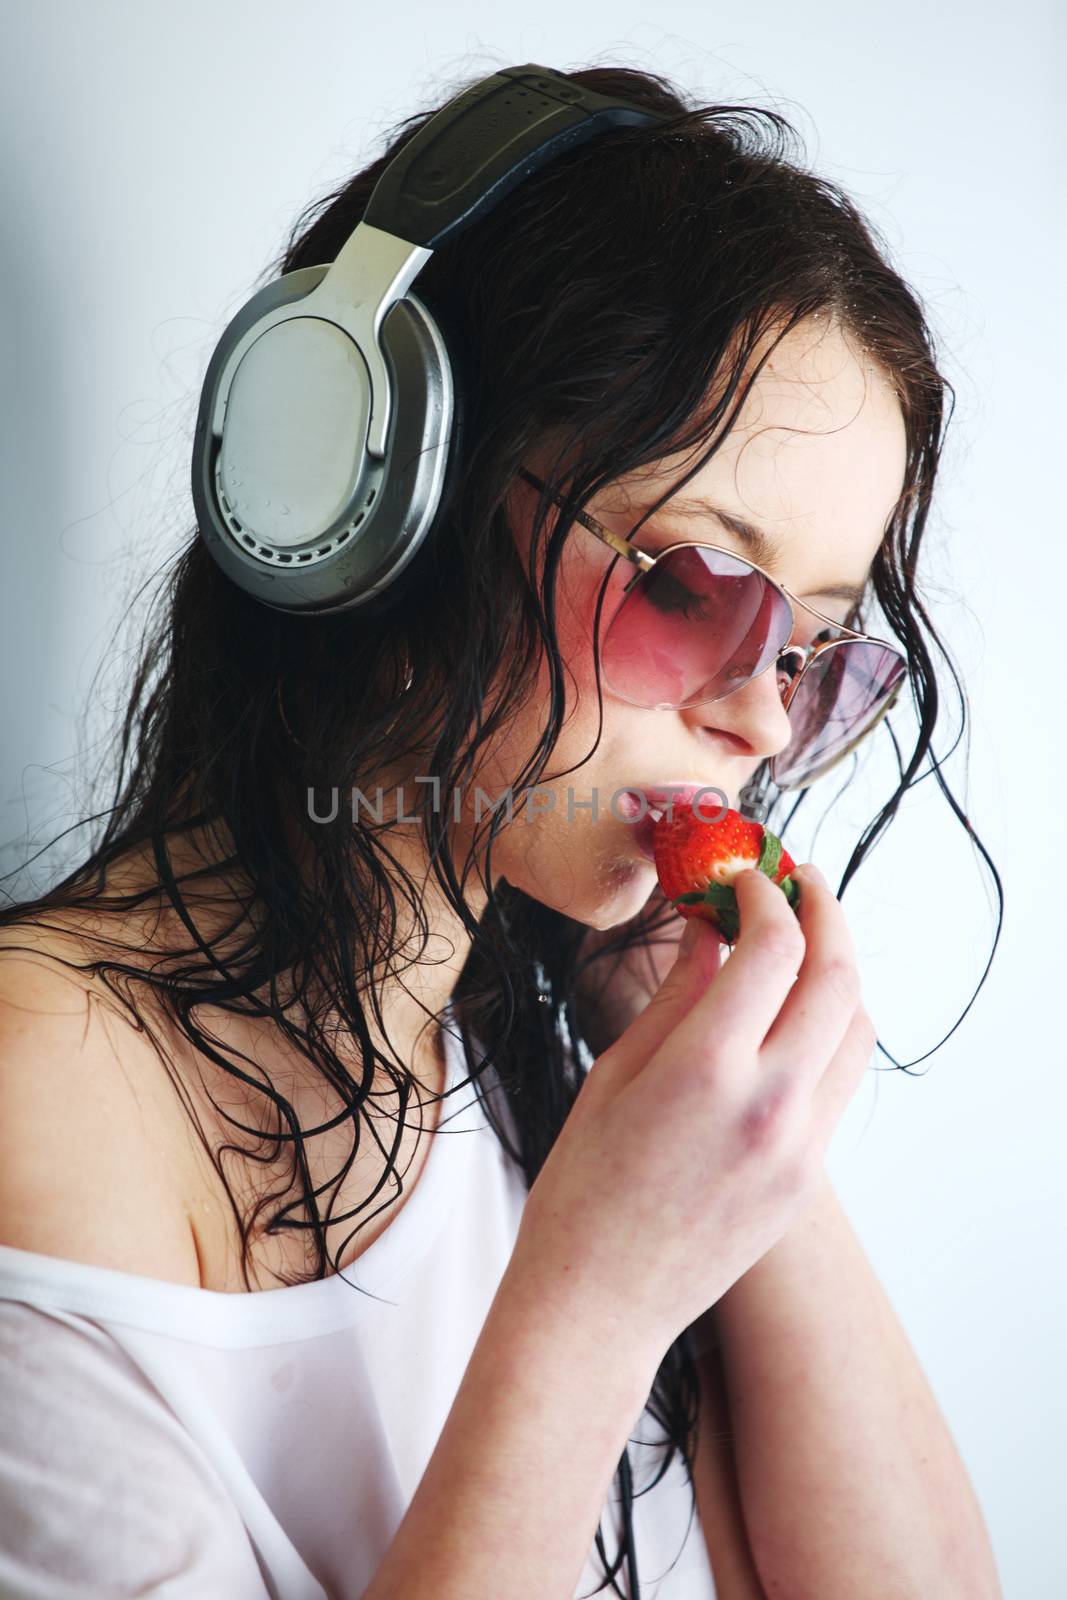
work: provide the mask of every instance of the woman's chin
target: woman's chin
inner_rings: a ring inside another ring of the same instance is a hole
[[[511,885],[567,916],[597,930],[608,930],[642,911],[658,881],[654,862],[639,849],[629,827],[599,853],[591,847],[599,840],[588,836],[580,847],[570,843],[570,849],[550,849],[540,840],[537,849],[527,849],[511,871],[499,855],[493,861]]]
[[[654,864],[642,856],[635,854],[608,859],[603,865],[599,879],[597,902],[580,920],[599,930],[609,929],[639,913],[645,905],[658,880]]]

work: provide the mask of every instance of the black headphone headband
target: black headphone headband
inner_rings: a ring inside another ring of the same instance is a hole
[[[424,124],[384,170],[367,205],[365,222],[413,243],[434,249],[455,232],[482,217],[523,180],[555,157],[612,128],[660,121],[659,116],[623,101],[597,94],[537,65],[506,68],[467,89]]]

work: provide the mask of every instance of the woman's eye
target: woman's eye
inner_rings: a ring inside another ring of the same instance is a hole
[[[654,575],[648,584],[646,592],[654,605],[661,613],[678,616],[688,620],[707,622],[713,621],[718,609],[709,593],[696,590],[665,570]]]
[[[797,628],[790,642],[796,647],[803,648],[837,638],[837,630],[829,627],[823,627],[819,632],[813,632],[812,627],[801,624]]]
[[[695,592],[683,584],[667,579],[662,585],[657,586],[654,597],[657,606],[662,612],[683,617],[688,620],[709,621],[713,614],[708,604],[708,597]]]

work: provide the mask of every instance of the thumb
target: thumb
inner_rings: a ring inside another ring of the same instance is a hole
[[[610,1074],[618,1087],[640,1072],[686,1015],[719,971],[725,943],[716,928],[702,916],[690,917],[680,940],[675,961],[644,1009],[597,1062],[611,1060]]]

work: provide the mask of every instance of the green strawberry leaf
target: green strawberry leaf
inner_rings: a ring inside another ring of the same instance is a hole
[[[732,944],[737,939],[740,928],[740,921],[736,895],[732,886],[713,881],[708,884],[704,897],[705,903],[711,908],[713,920],[725,939]]]
[[[676,907],[703,904],[713,912],[712,919],[725,940],[732,945],[737,940],[740,930],[740,918],[736,894],[732,886],[712,879],[702,891],[689,891],[675,897],[670,903]],[[780,841],[772,834],[765,833],[757,868],[773,879],[780,864],[783,847]],[[800,900],[800,886],[794,878],[788,875],[778,884],[794,912]]]
[[[701,898],[705,903],[717,909],[736,910],[737,906],[736,894],[732,887],[714,880],[709,882]]]
[[[776,875],[780,862],[782,851],[781,841],[772,833],[764,830],[759,859],[757,865],[759,870],[773,879]]]

